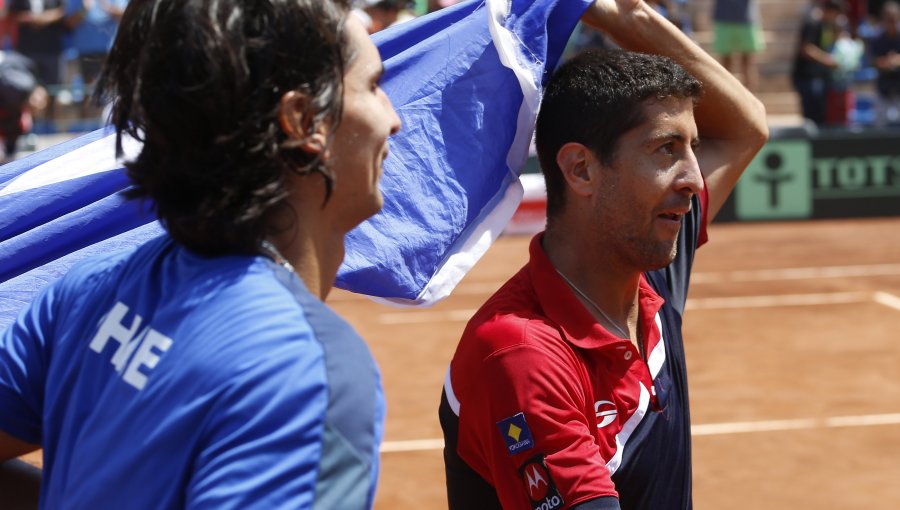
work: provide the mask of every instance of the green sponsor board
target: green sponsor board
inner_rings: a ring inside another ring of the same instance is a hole
[[[735,212],[738,220],[795,219],[804,219],[812,216],[813,208],[813,196],[810,172],[812,161],[811,143],[804,139],[781,139],[768,142],[748,167],[735,190]]]

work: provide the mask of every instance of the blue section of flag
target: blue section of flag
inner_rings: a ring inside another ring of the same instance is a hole
[[[526,422],[524,412],[519,413],[496,423],[498,429],[504,440],[511,455],[534,448],[534,442],[532,434]]]
[[[413,304],[428,304],[445,297],[496,237],[514,211],[520,196],[517,178],[527,154],[541,83],[555,66],[573,27],[591,0],[469,0],[378,33],[374,38],[385,61],[384,87],[404,123],[400,134],[392,138],[381,184],[385,198],[384,210],[348,235],[345,261],[338,274],[336,285],[351,291]],[[102,129],[0,167],[0,327],[8,324],[39,288],[61,274],[76,261],[90,254],[136,244],[162,232],[147,204],[124,200],[119,193],[129,185],[123,170],[114,157],[113,132]]]
[[[441,11],[442,16],[420,18],[394,27],[376,37],[387,71],[382,84],[404,123],[400,135],[391,140],[391,155],[386,162],[381,186],[385,197],[385,210],[349,235],[347,255],[338,277],[337,286],[368,294],[415,303],[432,301],[444,297],[469,267],[460,267],[449,260],[453,255],[465,252],[474,237],[496,238],[513,212],[521,195],[509,199],[507,189],[518,184],[518,175],[526,157],[535,118],[520,119],[524,93],[515,72],[501,62],[496,34],[488,30],[491,2],[471,0]],[[537,92],[559,57],[578,18],[589,3],[584,1],[515,1],[499,28],[508,30],[516,44],[508,56],[524,69]],[[525,129],[525,146],[513,147],[518,130]],[[489,217],[502,201],[507,200],[501,217]],[[512,168],[509,161],[517,159],[520,165]]]

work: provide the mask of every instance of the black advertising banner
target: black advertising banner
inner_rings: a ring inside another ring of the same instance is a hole
[[[775,132],[745,172],[728,201],[717,217],[717,221],[746,221],[791,220],[884,216],[900,215],[900,131],[830,131],[807,135],[801,130],[790,130],[782,132]]]

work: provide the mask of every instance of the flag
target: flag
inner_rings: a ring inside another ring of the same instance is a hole
[[[429,305],[445,297],[495,240],[515,210],[523,193],[517,177],[527,158],[543,82],[555,66],[580,15],[591,2],[587,0],[469,0],[374,34],[386,68],[382,84],[404,124],[399,134],[392,137],[381,183],[385,203],[382,211],[348,234],[345,260],[336,277],[338,287],[398,304]],[[84,257],[136,245],[163,232],[148,203],[125,200],[119,193],[129,185],[120,160],[115,159],[115,133],[107,127],[0,167],[0,327],[10,323],[37,291]],[[124,160],[140,152],[139,142],[124,140]]]

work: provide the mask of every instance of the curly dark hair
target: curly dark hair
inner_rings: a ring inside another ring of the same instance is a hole
[[[270,217],[288,196],[282,181],[287,171],[321,174],[326,182],[326,202],[330,196],[334,178],[319,156],[309,154],[287,139],[279,124],[280,99],[289,91],[299,91],[308,98],[309,134],[322,126],[329,127],[329,141],[340,118],[343,74],[352,57],[343,28],[350,9],[349,0],[132,0],[128,6],[98,82],[96,98],[112,100],[111,122],[117,130],[117,151],[121,157],[123,133],[144,142],[138,158],[125,164],[133,186],[126,194],[131,198],[152,199],[157,214],[174,240],[203,255],[256,252],[260,241],[271,232]]]
[[[699,99],[702,92],[702,84],[671,59],[662,56],[615,50],[587,50],[560,66],[547,83],[536,123],[536,147],[547,190],[547,216],[552,219],[564,207],[565,181],[556,160],[557,154],[563,145],[572,142],[580,143],[592,150],[605,166],[614,162],[618,142],[622,135],[646,121],[644,102],[649,99],[660,99],[672,97]]]

